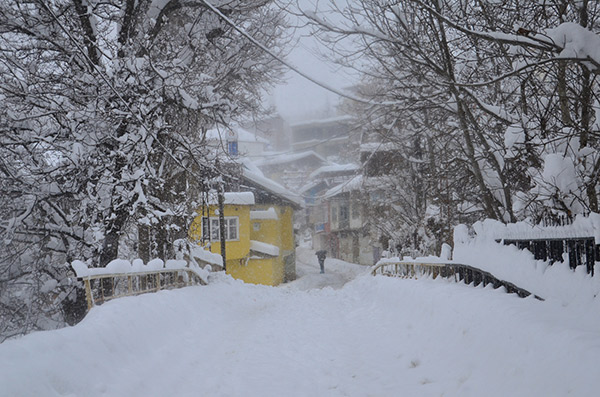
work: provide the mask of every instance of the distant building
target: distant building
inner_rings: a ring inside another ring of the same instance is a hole
[[[292,134],[291,137],[291,144],[293,152],[301,152],[310,150],[314,151],[325,158],[331,158],[335,160],[351,160],[356,156],[359,140],[359,134],[353,133],[351,129],[352,116],[347,115],[324,119],[305,121],[291,125]]]
[[[218,126],[206,132],[206,139],[207,143],[218,151],[227,153],[229,156],[234,157],[242,156],[247,157],[254,157],[261,156],[269,146],[269,141],[237,125],[232,127],[224,126]]]
[[[276,114],[276,115],[258,120],[254,120],[243,123],[244,128],[269,141],[272,148],[276,151],[284,151],[289,149],[290,145],[291,129],[289,124],[280,115]]]
[[[281,153],[265,153],[263,158],[255,161],[255,163],[267,177],[274,180],[292,190],[296,191],[309,182],[311,173],[320,167],[330,164],[326,159],[314,151],[310,150],[308,151],[292,153],[287,152]]]

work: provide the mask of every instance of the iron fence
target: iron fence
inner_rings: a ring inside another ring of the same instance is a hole
[[[435,278],[440,277],[464,283],[476,287],[480,285],[484,286],[492,285],[494,289],[503,287],[507,293],[513,293],[522,298],[532,295],[529,291],[519,287],[514,284],[504,280],[499,279],[490,273],[472,266],[462,264],[450,263],[424,263],[399,261],[401,262],[381,263],[375,266],[372,271],[372,275],[382,274],[386,276],[406,278],[417,278],[425,276]],[[543,300],[540,296],[533,295],[537,300]]]
[[[566,254],[570,268],[575,269],[576,267],[584,265],[589,274],[594,275],[594,270],[595,262],[600,259],[600,245],[596,245],[594,237],[585,237],[581,238],[550,238],[528,239],[508,239],[500,240],[505,245],[514,245],[520,249],[527,249],[533,254],[535,259],[547,261],[551,264],[555,262],[563,262]]]

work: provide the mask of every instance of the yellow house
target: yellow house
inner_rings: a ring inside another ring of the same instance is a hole
[[[224,193],[224,202],[223,213],[225,224],[226,252],[226,273],[245,282],[275,286],[281,283],[295,278],[295,244],[293,226],[293,217],[294,209],[300,206],[298,199],[279,185],[257,174],[246,171],[241,189],[248,189],[244,191]],[[202,245],[209,247],[211,252],[220,254],[221,250],[218,205],[213,201],[203,211],[199,211],[190,228],[190,237]]]

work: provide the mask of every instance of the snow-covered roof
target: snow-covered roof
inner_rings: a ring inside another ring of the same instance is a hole
[[[313,188],[321,184],[322,184],[327,187],[327,183],[325,181],[321,180],[314,180],[307,183],[307,184],[303,186],[298,190],[300,192],[299,193],[303,194]]]
[[[345,135],[338,136],[321,139],[314,139],[304,140],[292,143],[292,147],[315,147],[322,144],[335,144],[348,141],[348,137],[349,136]]]
[[[266,243],[253,240],[250,240],[250,250],[253,251],[266,255],[272,256],[276,257],[279,256],[279,247],[277,246]]]
[[[262,171],[256,164],[256,160],[252,160],[249,158],[245,157],[241,157],[236,159],[236,161],[251,172],[264,177],[264,175]]]
[[[277,220],[278,216],[274,208],[272,207],[266,210],[256,210],[250,211],[250,219],[253,220]]]
[[[358,190],[361,188],[363,179],[361,175],[357,175],[347,181],[333,187],[324,193],[323,198],[329,198],[335,196],[339,194]]]
[[[293,128],[296,127],[310,126],[328,124],[338,123],[345,122],[349,121],[353,119],[353,117],[349,115],[338,116],[329,118],[321,119],[316,119],[305,121],[297,122],[289,125]]]
[[[209,140],[226,140],[231,133],[231,137],[237,137],[237,142],[253,142],[267,144],[270,142],[266,139],[261,137],[239,126],[236,125],[231,127],[222,126],[218,126],[206,132],[206,138]]]
[[[298,193],[294,193],[272,180],[265,177],[261,174],[254,172],[244,165],[242,168],[243,177],[247,179],[247,180],[256,184],[273,194],[300,207],[304,206],[302,198]]]
[[[254,193],[250,192],[224,192],[224,204],[229,205],[255,205],[255,200]],[[216,191],[210,191],[209,194],[209,204],[214,205],[218,204],[218,197]]]
[[[323,166],[319,168],[310,174],[310,178],[314,178],[321,174],[334,173],[349,172],[357,170],[361,168],[355,164],[342,164],[344,165],[336,164],[329,165]]]
[[[258,167],[264,166],[277,165],[289,163],[310,157],[314,157],[318,161],[322,163],[327,164],[327,160],[314,151],[310,150],[296,153],[280,153],[265,157],[260,160],[256,160],[255,163]]]
[[[237,205],[254,205],[255,201],[254,194],[251,192],[224,192],[224,204]]]
[[[368,143],[364,143],[360,145],[360,151],[363,152],[374,152],[393,151],[398,150],[398,149],[395,143],[391,142],[370,142]]]

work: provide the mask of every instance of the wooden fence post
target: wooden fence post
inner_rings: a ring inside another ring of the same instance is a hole
[[[84,281],[86,293],[86,299],[87,303],[88,311],[93,307],[93,299],[91,289],[90,281],[89,279],[85,279]]]

